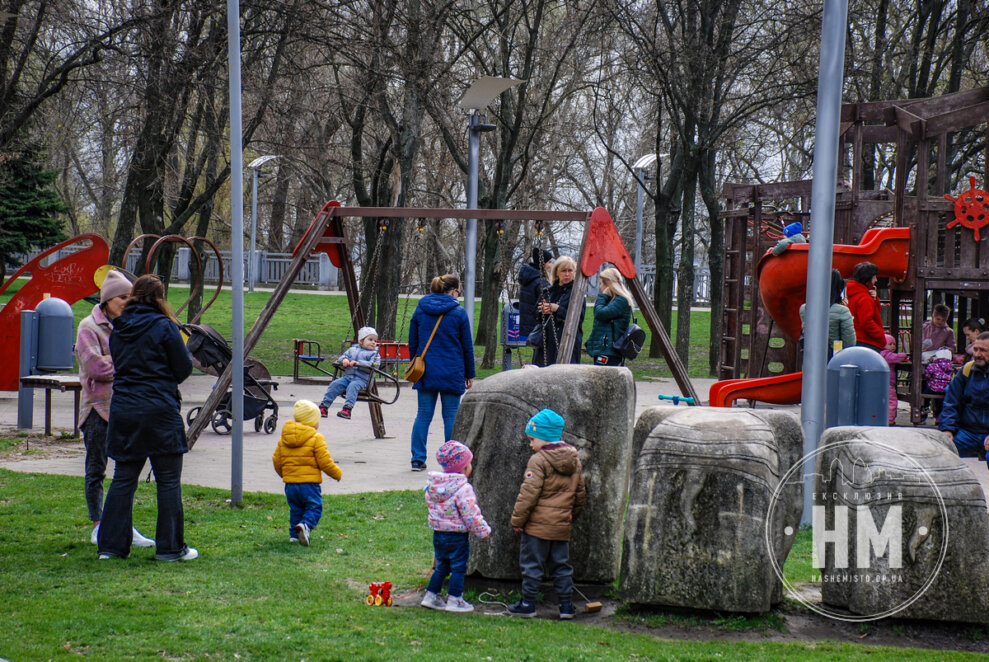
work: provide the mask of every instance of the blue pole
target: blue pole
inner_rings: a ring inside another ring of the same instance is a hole
[[[465,281],[463,290],[464,300],[464,306],[467,313],[471,330],[473,327],[476,269],[477,219],[468,219],[466,229],[465,266]],[[480,120],[479,111],[475,110],[470,116],[469,129],[468,175],[467,188],[467,209],[477,209],[479,166],[479,128]]]
[[[228,0],[228,48],[230,120],[232,242],[231,286],[232,290],[232,325],[233,349],[231,397],[233,418],[231,452],[231,503],[236,506],[242,504],[243,490],[243,451],[244,333],[243,215],[243,159],[242,146],[240,44],[240,21],[238,0]]]
[[[804,431],[804,454],[808,455],[817,449],[824,424],[826,396],[826,371],[830,282],[833,254],[834,213],[837,176],[839,127],[847,14],[847,0],[825,0],[823,15],[812,188],[807,293],[804,335],[805,341],[802,388],[802,423]],[[814,483],[814,463],[805,463],[802,523],[810,523],[812,518]]]

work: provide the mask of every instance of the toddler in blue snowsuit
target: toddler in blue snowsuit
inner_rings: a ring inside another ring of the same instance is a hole
[[[359,390],[367,387],[371,372],[370,368],[377,368],[380,364],[380,357],[377,347],[378,336],[374,327],[365,326],[358,331],[358,342],[350,347],[338,360],[345,371],[342,376],[332,381],[326,390],[319,408],[322,417],[328,417],[328,406],[339,396],[345,394],[344,406],[336,415],[342,418],[350,419],[352,409],[357,400]]]

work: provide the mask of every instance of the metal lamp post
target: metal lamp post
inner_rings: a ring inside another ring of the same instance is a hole
[[[277,154],[258,157],[247,166],[252,170],[252,192],[251,215],[251,243],[249,255],[248,270],[248,291],[253,292],[256,279],[256,238],[258,191],[259,171],[263,165],[272,160],[278,158]]]
[[[523,81],[494,77],[481,77],[468,88],[460,102],[460,106],[471,111],[469,126],[467,198],[467,209],[477,209],[479,166],[479,141],[480,133],[495,130],[495,125],[486,123],[484,117],[480,115],[480,108],[487,107],[498,95]],[[466,232],[465,261],[464,306],[473,330],[476,266],[477,220],[468,218]]]

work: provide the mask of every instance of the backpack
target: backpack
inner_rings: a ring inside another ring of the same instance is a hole
[[[947,359],[939,358],[933,360],[925,367],[924,376],[928,388],[935,393],[944,393],[953,375],[952,363]]]
[[[635,359],[642,349],[646,336],[645,331],[632,321],[628,326],[625,332],[619,338],[615,340],[612,346],[616,353],[626,360],[631,360]]]

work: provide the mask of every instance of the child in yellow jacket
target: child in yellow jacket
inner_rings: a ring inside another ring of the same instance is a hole
[[[308,400],[299,400],[294,407],[294,419],[285,422],[273,459],[274,468],[285,483],[285,492],[290,510],[290,542],[309,546],[311,531],[317,526],[322,514],[322,497],[321,493],[322,471],[339,482],[343,473],[329,454],[324,436],[317,431],[321,414],[316,404]]]

